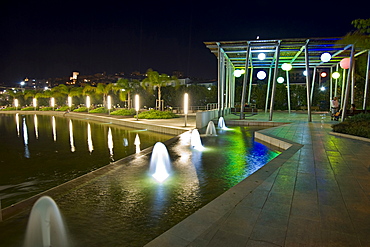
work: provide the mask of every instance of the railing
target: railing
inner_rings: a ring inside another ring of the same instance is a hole
[[[217,109],[218,105],[217,103],[210,103],[205,106],[190,106],[189,108],[189,112],[195,113],[201,111],[205,111]],[[183,112],[183,107],[173,107],[171,108],[172,112],[180,114],[184,113]]]

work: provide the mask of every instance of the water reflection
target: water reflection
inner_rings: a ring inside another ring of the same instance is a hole
[[[16,113],[15,118],[16,122],[17,136],[19,137],[20,136],[20,132],[19,119],[19,115],[20,114]]]
[[[71,152],[75,152],[74,138],[73,133],[73,125],[72,120],[69,120],[69,132],[70,140]]]
[[[23,118],[23,134],[25,149],[24,155],[26,158],[30,158],[30,154],[28,146],[28,133],[27,126],[25,118]]]
[[[136,148],[136,153],[140,153],[141,149],[140,151],[140,139],[138,134],[136,134],[134,144]]]
[[[109,126],[108,133],[108,147],[110,155],[111,162],[112,161],[114,161],[113,154],[113,140],[111,128]]]
[[[52,123],[53,137],[54,143],[57,139],[56,128],[56,121],[54,116],[52,116]]]
[[[87,133],[88,137],[87,139],[88,145],[88,149],[91,155],[91,153],[92,153],[94,149],[92,140],[91,129],[90,123],[88,123],[87,128]]]
[[[39,136],[38,135],[38,119],[36,113],[34,116],[34,122],[35,136],[37,140]]]

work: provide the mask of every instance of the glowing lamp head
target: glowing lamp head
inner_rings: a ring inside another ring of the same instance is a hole
[[[331,57],[331,54],[326,52],[321,54],[320,58],[322,62],[326,62],[330,61]]]
[[[327,73],[325,72],[321,72],[320,75],[323,79],[324,78],[327,76]]]
[[[348,56],[347,58],[343,58],[340,62],[340,67],[343,69],[348,69],[350,66],[350,59]]]
[[[264,60],[266,57],[267,56],[263,53],[259,53],[258,56],[259,61],[260,60]]]
[[[339,72],[335,72],[332,74],[332,78],[337,79],[340,77],[340,73]]]
[[[244,69],[240,70],[236,70],[234,71],[234,75],[235,77],[239,77],[246,72],[245,71]]]
[[[184,114],[188,114],[188,93],[185,93],[184,96]]]
[[[264,80],[266,77],[266,72],[261,70],[261,72],[260,70],[257,74],[257,78],[260,80]]]
[[[139,103],[139,96],[137,93],[135,96],[135,108],[136,112],[138,112],[140,108]]]
[[[287,63],[283,63],[285,64],[282,64],[282,69],[285,71],[290,71],[292,69],[292,65]]]
[[[282,83],[285,81],[283,77],[278,77],[277,80],[277,82],[281,84]]]
[[[303,75],[306,76],[307,76],[307,71],[305,71],[307,70],[303,71]]]

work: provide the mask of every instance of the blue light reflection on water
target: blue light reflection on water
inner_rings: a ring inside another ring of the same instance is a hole
[[[168,147],[173,168],[172,176],[162,183],[158,183],[148,174],[150,159],[148,155],[140,156],[129,163],[120,165],[114,171],[93,180],[87,184],[76,189],[56,200],[65,218],[73,240],[76,246],[142,246],[149,241],[180,221],[242,180],[279,153],[274,151],[255,141],[250,128],[246,127],[233,127],[219,133],[217,137],[202,137],[204,152],[190,148],[190,139],[185,137],[172,144]],[[258,164],[247,164],[250,162]]]

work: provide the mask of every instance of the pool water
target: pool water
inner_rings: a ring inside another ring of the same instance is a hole
[[[172,172],[169,178],[160,184],[148,174],[150,159],[150,155],[138,155],[128,163],[118,162],[114,164],[115,168],[103,176],[93,179],[88,183],[54,199],[58,205],[64,217],[70,240],[74,246],[142,246],[190,215],[215,198],[244,179],[264,165],[280,153],[254,140],[253,132],[258,129],[247,127],[234,127],[227,130],[218,130],[218,135],[214,137],[208,137],[201,133],[202,142],[205,149],[201,151],[190,148],[190,133],[185,133],[180,136],[179,140],[167,146],[171,160]],[[19,246],[24,233],[27,220],[26,216],[20,216],[0,224],[0,239],[7,239],[5,246]]]
[[[136,152],[136,147],[133,143],[137,134],[140,139],[140,150],[153,145],[159,141],[164,141],[174,137],[170,135],[160,134],[143,130],[138,130],[90,121],[85,121],[61,117],[42,115],[0,114],[0,200],[3,208],[41,192],[106,165],[113,161],[123,158]]]

